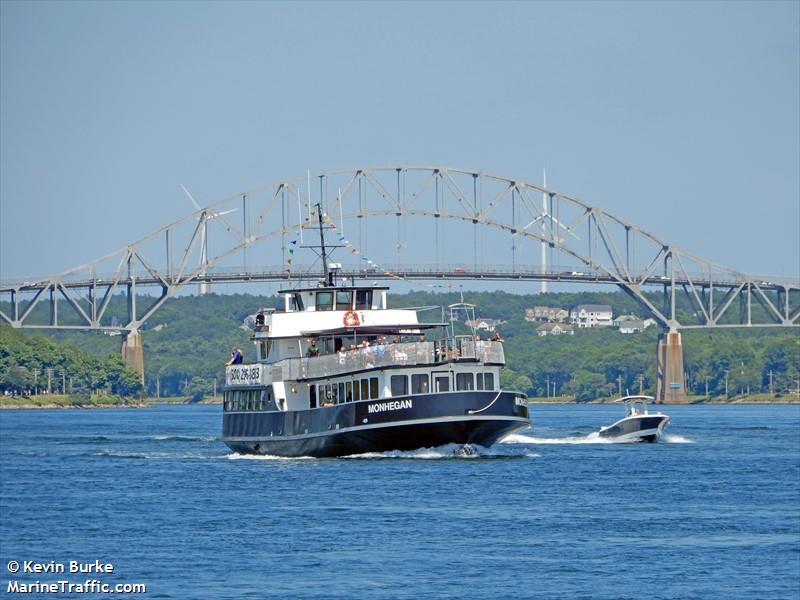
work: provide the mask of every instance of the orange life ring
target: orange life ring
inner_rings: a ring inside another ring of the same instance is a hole
[[[343,319],[343,323],[345,327],[355,327],[360,325],[360,320],[357,313],[354,311],[350,310],[344,313]]]

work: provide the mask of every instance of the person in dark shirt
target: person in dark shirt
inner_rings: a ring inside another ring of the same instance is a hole
[[[229,365],[235,365],[243,363],[243,357],[241,349],[237,348],[234,348],[231,353],[231,356],[229,360],[226,364]]]

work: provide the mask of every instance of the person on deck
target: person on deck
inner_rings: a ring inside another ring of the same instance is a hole
[[[234,348],[231,353],[231,356],[229,360],[225,365],[237,365],[242,363],[243,359],[242,351],[238,348]]]

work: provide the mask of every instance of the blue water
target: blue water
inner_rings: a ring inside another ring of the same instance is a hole
[[[215,439],[221,423],[218,406],[78,411],[5,411],[0,414],[0,589],[8,590],[8,560],[111,562],[115,574],[96,576],[102,582],[146,583],[146,598],[699,598],[800,598],[800,406],[670,406],[666,441],[656,444],[603,444],[590,435],[593,430],[618,418],[617,406],[531,406],[534,429],[467,458],[448,448],[341,459],[254,459],[238,457]],[[44,575],[15,577],[20,581],[86,580],[87,575]]]

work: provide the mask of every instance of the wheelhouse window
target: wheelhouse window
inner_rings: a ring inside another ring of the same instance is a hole
[[[474,386],[473,373],[458,373],[456,376],[456,382],[457,390],[473,390]]]
[[[367,310],[371,309],[372,301],[372,290],[356,290],[356,304],[355,308],[358,310]]]
[[[352,291],[336,291],[336,310],[351,310],[352,306]]]
[[[292,310],[302,312],[304,309],[304,305],[302,297],[300,293],[293,293],[291,299],[291,306]]]
[[[412,394],[423,394],[429,392],[429,378],[428,374],[413,374],[411,377],[411,386]]]
[[[370,378],[369,382],[370,386],[370,395],[371,399],[379,399],[379,383],[378,378]]]
[[[494,378],[492,373],[476,373],[476,390],[494,390]]]
[[[333,298],[334,300],[333,292],[317,292],[316,297],[316,311],[329,311],[333,310]]]
[[[392,375],[390,381],[391,389],[392,397],[406,395],[408,392],[408,379],[406,375]]]

